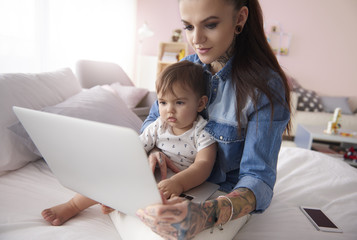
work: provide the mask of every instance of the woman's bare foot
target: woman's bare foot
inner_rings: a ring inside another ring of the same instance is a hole
[[[71,218],[78,214],[81,210],[77,207],[72,198],[71,200],[63,204],[58,205],[48,209],[43,210],[41,214],[42,214],[43,218],[50,223],[55,226],[59,226],[63,224]]]

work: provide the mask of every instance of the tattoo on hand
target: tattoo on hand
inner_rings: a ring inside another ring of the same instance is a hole
[[[221,217],[220,222],[225,223],[229,219],[231,212],[230,202],[224,200],[218,208],[218,200],[209,200],[200,204],[189,202],[187,200],[187,210],[183,211],[179,209],[166,210],[176,216],[179,216],[185,214],[180,222],[172,223],[171,226],[172,231],[166,232],[170,236],[175,237],[175,239],[190,239],[203,230],[213,227],[217,222],[218,217]],[[236,219],[249,213],[255,209],[256,200],[253,192],[248,189],[243,188],[239,188],[227,195],[232,201],[234,210],[232,219]]]
[[[165,211],[162,212],[165,213],[169,212],[176,216],[178,216],[182,214],[182,211],[178,209],[169,209]]]
[[[213,200],[211,201],[207,201],[200,204],[189,202],[187,207],[188,209],[186,217],[182,221],[178,223],[172,224],[172,228],[173,227],[177,229],[177,235],[178,239],[190,239],[200,232],[204,230],[213,226],[214,225],[216,216],[217,200]]]

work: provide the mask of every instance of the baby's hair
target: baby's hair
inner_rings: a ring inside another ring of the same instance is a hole
[[[169,92],[175,95],[173,87],[176,83],[180,84],[184,89],[192,89],[192,91],[196,93],[198,97],[206,95],[207,89],[207,84],[206,80],[204,76],[204,71],[202,66],[198,64],[186,60],[176,63],[172,64],[165,68],[162,72],[158,77],[156,83],[156,93],[165,93]]]

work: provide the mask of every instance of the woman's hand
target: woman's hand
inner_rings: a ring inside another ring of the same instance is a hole
[[[162,180],[167,178],[167,168],[170,168],[173,172],[177,173],[180,172],[180,169],[163,153],[157,149],[155,149],[151,151],[148,158],[150,167],[151,168],[153,173],[155,172],[155,168],[157,164],[158,165],[160,169],[161,177]]]
[[[168,200],[164,200],[164,204],[153,205],[149,206],[144,209],[140,209],[136,212],[140,219],[156,233],[166,239],[190,239],[200,232],[213,226],[215,220],[217,201],[209,201],[199,204],[191,202],[182,198],[175,197]]]
[[[183,186],[177,181],[173,180],[170,177],[169,179],[165,179],[159,182],[158,185],[159,190],[163,193],[163,196],[167,199],[177,196],[179,196],[184,190]]]

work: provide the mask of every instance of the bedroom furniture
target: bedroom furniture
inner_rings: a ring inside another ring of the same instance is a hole
[[[12,240],[25,239],[44,240],[53,239],[58,240],[97,239],[116,240],[125,239],[133,240],[119,235],[116,229],[120,228],[115,219],[101,213],[100,206],[94,206],[82,212],[75,218],[58,227],[50,226],[41,216],[41,210],[71,199],[74,192],[63,187],[53,175],[45,162],[31,147],[31,141],[19,132],[15,133],[11,127],[17,126],[18,122],[12,110],[14,105],[82,118],[118,125],[126,125],[138,130],[142,121],[129,109],[112,84],[100,83],[108,86],[95,86],[84,90],[70,68],[50,72],[33,74],[18,73],[0,74],[0,231],[0,239]],[[280,149],[277,171],[277,180],[271,205],[264,213],[252,215],[246,224],[233,239],[244,240],[284,240],[288,239],[341,240],[357,240],[356,220],[357,216],[357,169],[351,167],[343,161],[339,161],[324,154],[305,149],[284,147]],[[317,231],[299,209],[301,205],[321,208],[342,229],[343,233],[329,233]],[[128,223],[128,230],[142,233],[136,226]],[[219,239],[225,239],[231,233],[227,227]]]
[[[333,112],[336,107],[339,107],[346,110],[342,112],[340,123],[343,129],[347,129],[353,131],[357,131],[357,96],[342,97],[338,97],[320,96],[319,99],[322,103],[321,109],[314,111],[303,111],[298,109],[298,96],[296,92],[292,91],[291,93],[292,105],[292,109],[293,115],[291,116],[292,126],[292,136],[295,136],[298,124],[314,126],[326,127],[328,122],[332,120],[333,116]],[[303,93],[309,96],[317,94],[307,90]],[[306,104],[310,104],[312,99],[310,96],[310,98],[306,97],[307,101]],[[305,96],[300,96],[303,98]],[[326,110],[323,109],[326,108]]]
[[[355,135],[350,137],[346,136],[330,134],[325,133],[324,131],[327,127],[316,126],[312,126],[300,124],[298,124],[296,134],[294,140],[295,143],[297,147],[299,147],[307,149],[311,149],[312,144],[314,140],[319,140],[325,142],[341,143],[339,144],[341,145],[350,144],[354,145],[353,144],[357,145],[357,136]],[[342,129],[341,128],[340,132],[349,132]]]
[[[159,45],[158,61],[157,68],[157,74],[160,74],[163,69],[173,63],[178,61],[177,56],[180,52],[180,51],[184,50],[184,56],[186,56],[188,52],[188,44],[185,42],[161,42]]]
[[[276,23],[276,25],[272,25],[266,32],[267,36],[267,39],[274,53],[278,56],[283,56],[288,55],[289,50],[291,41],[292,35],[284,32],[283,31],[280,23]]]
[[[115,63],[99,61],[87,60],[79,60],[76,64],[76,75],[78,78],[82,87],[85,88],[90,88],[99,85],[116,83],[120,83],[122,91],[131,94],[125,97],[134,97],[138,96],[141,97],[144,93],[144,95],[139,102],[135,102],[134,106],[129,106],[135,114],[137,114],[143,121],[148,114],[150,110],[151,105],[156,99],[156,93],[152,91],[145,91],[144,89],[135,87],[134,83],[131,80],[121,67]]]

